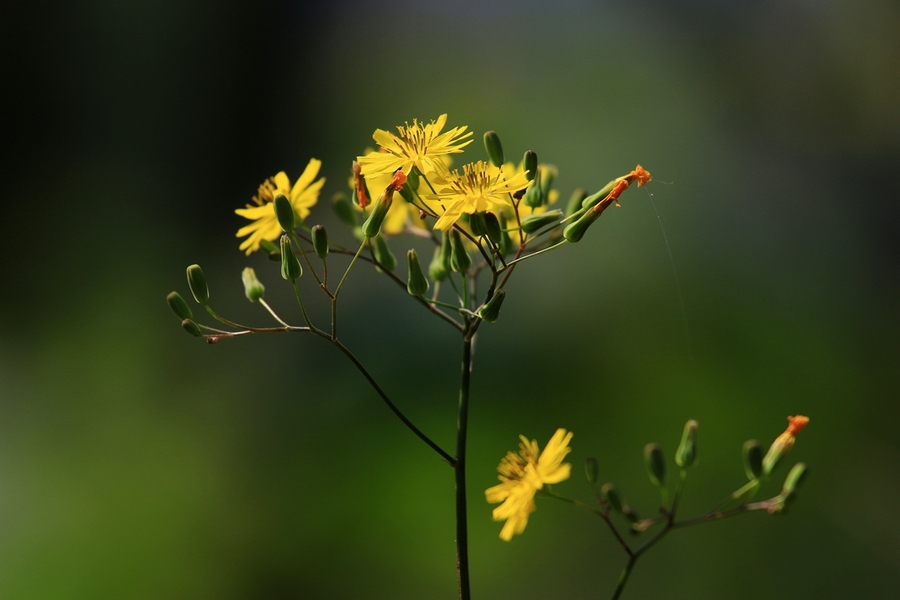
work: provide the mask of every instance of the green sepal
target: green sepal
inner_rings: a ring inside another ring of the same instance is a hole
[[[481,319],[487,322],[496,322],[499,317],[499,313],[506,294],[505,290],[500,289],[495,291],[491,299],[478,310],[478,314]]]
[[[326,231],[322,225],[315,225],[311,230],[311,234],[313,246],[318,257],[323,260],[327,257],[329,250],[328,237]]]
[[[502,233],[500,222],[495,214],[490,212],[484,214],[485,231],[488,237],[495,245],[500,244]]]
[[[683,468],[691,467],[696,463],[697,455],[696,439],[697,435],[698,425],[697,421],[691,419],[685,425],[681,441],[676,453],[675,459],[677,464]]]
[[[429,288],[429,284],[422,271],[417,254],[415,249],[410,249],[407,254],[408,279],[407,284],[407,290],[410,295],[415,296],[420,296],[426,293]]]
[[[295,220],[294,210],[289,200],[283,194],[279,194],[275,196],[273,203],[276,216],[280,226],[285,233],[293,231]]]
[[[492,164],[496,167],[501,167],[504,162],[504,156],[502,146],[499,137],[495,131],[492,130],[484,133],[484,146]]]
[[[538,214],[533,214],[523,217],[520,222],[522,230],[527,234],[535,233],[544,227],[553,223],[560,219],[563,214],[559,209]]]
[[[389,271],[393,271],[397,264],[396,258],[391,251],[384,237],[379,235],[373,239],[374,245],[372,249],[375,259],[380,265],[380,266]]]
[[[205,277],[200,266],[196,264],[189,266],[186,270],[187,280],[191,291],[195,299],[200,304],[205,306],[208,302],[210,296]]]
[[[193,317],[192,312],[183,297],[177,292],[173,291],[167,295],[166,299],[168,304],[171,309],[181,320],[190,319]]]
[[[651,443],[644,446],[644,460],[648,475],[652,483],[658,487],[662,487],[666,485],[667,474],[665,458],[661,448],[658,444]]]
[[[480,237],[486,235],[487,231],[486,228],[485,213],[476,212],[469,215],[469,224],[472,234],[476,237]]]
[[[294,252],[289,236],[286,234],[280,238],[281,262],[281,275],[286,280],[294,280],[298,278],[302,275],[302,268],[298,259]]]

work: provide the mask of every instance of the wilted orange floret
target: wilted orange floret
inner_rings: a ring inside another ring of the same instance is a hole
[[[795,435],[801,431],[809,422],[809,418],[805,416],[801,415],[795,416],[788,416],[789,425],[786,432],[790,435]]]
[[[393,175],[392,179],[389,185],[391,187],[396,191],[400,191],[403,186],[407,181],[407,177],[405,173],[401,170],[397,170]]]
[[[632,180],[637,180],[638,187],[642,187],[647,183],[651,181],[651,174],[647,171],[640,165],[637,165],[635,169],[631,172],[628,178]]]
[[[361,173],[361,166],[357,161],[353,161],[352,166],[352,170],[355,182],[358,203],[361,208],[366,208],[369,203],[369,199],[366,193],[364,179]]]

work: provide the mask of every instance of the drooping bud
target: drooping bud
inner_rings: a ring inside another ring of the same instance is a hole
[[[601,495],[616,512],[623,513],[624,504],[621,495],[612,483],[606,483],[601,488]]]
[[[443,246],[435,248],[434,254],[432,260],[429,265],[429,275],[433,281],[437,282],[442,281],[448,276],[448,270],[445,264],[444,257]]]
[[[496,167],[501,167],[504,162],[504,158],[502,146],[499,137],[495,131],[491,130],[484,134],[484,145],[491,162]]]
[[[661,447],[657,444],[651,443],[644,446],[644,459],[649,478],[654,485],[658,487],[665,486],[667,475],[665,459]]]
[[[205,277],[200,266],[196,264],[189,266],[186,270],[188,283],[195,300],[200,304],[205,306],[208,302],[210,296]]]
[[[478,311],[478,314],[481,319],[487,322],[496,322],[499,317],[499,313],[506,294],[505,290],[499,288],[493,295],[488,302],[483,305]]]
[[[377,236],[392,204],[394,192],[400,190],[407,181],[407,176],[400,170],[396,170],[391,181],[376,201],[371,213],[369,217],[363,226],[363,231],[366,237],[373,238]]]
[[[372,249],[375,260],[380,264],[380,266],[389,271],[393,271],[397,263],[396,258],[392,253],[384,237],[379,235],[373,239],[374,245]]]
[[[480,237],[486,235],[486,228],[485,213],[476,212],[469,215],[469,223],[472,234],[476,237]]]
[[[451,231],[450,237],[451,247],[450,266],[453,271],[459,273],[464,273],[471,267],[471,260],[466,250],[460,234],[458,230],[455,229]]]
[[[265,288],[263,285],[258,279],[253,268],[247,266],[242,272],[242,280],[244,287],[246,297],[252,302],[255,302],[264,296]]]
[[[280,240],[281,266],[281,275],[286,280],[294,280],[298,278],[302,275],[302,267],[294,252],[289,236],[285,233]]]
[[[324,260],[327,256],[329,251],[328,238],[326,231],[322,225],[315,225],[311,231],[312,242],[316,253],[319,258]]]
[[[597,459],[594,457],[587,457],[584,464],[585,474],[587,481],[592,484],[595,484],[598,478],[599,470],[599,465]]]
[[[763,473],[768,476],[774,469],[783,457],[787,455],[793,447],[795,440],[795,436],[809,422],[809,418],[801,415],[788,417],[789,425],[787,429],[773,442],[763,460]]]
[[[523,168],[527,173],[526,177],[529,181],[533,181],[537,175],[538,163],[538,159],[536,153],[533,151],[529,150],[525,152],[523,159]]]
[[[370,202],[370,197],[365,178],[361,172],[361,166],[357,161],[353,161],[352,166],[352,171],[354,180],[353,201],[361,208],[366,208]]]
[[[746,441],[743,446],[742,451],[743,462],[746,474],[749,480],[759,479],[763,472],[763,457],[761,447],[757,440],[752,439]]]
[[[502,233],[500,223],[497,217],[494,213],[489,212],[484,215],[485,228],[488,238],[496,245],[500,243]]]
[[[554,210],[538,214],[527,215],[520,220],[522,230],[527,234],[535,233],[544,227],[553,223],[561,218],[562,212],[558,210]]]
[[[565,212],[566,216],[570,216],[579,210],[582,206],[582,202],[587,196],[587,191],[581,188],[575,190],[569,198]]]
[[[348,226],[353,227],[357,225],[357,220],[356,213],[353,209],[347,196],[342,193],[336,193],[331,200],[331,204],[334,211],[340,220]]]
[[[808,472],[808,468],[806,464],[801,462],[794,465],[786,478],[783,488],[782,495],[786,495],[793,494],[805,478]]]
[[[202,336],[202,333],[199,327],[193,320],[189,319],[183,319],[182,324],[183,329],[193,336],[198,337]]]
[[[280,226],[285,233],[291,232],[294,227],[295,221],[293,208],[289,200],[282,194],[276,195],[273,203],[276,216]]]
[[[166,299],[168,304],[171,309],[181,320],[190,319],[193,317],[192,312],[186,302],[178,292],[174,291],[167,295]]]
[[[679,467],[686,468],[691,467],[696,463],[697,455],[696,436],[697,438],[698,422],[692,419],[687,422],[684,428],[682,438],[679,446],[677,450],[675,460]]]
[[[407,254],[408,279],[407,286],[408,293],[413,296],[420,296],[426,293],[429,288],[429,284],[422,271],[417,254],[415,249],[410,249]]]

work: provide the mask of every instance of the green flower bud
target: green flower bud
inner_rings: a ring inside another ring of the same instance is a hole
[[[514,246],[508,232],[506,231],[507,227],[507,223],[505,215],[500,214],[500,218],[501,232],[500,251],[502,255],[507,255],[513,252]]]
[[[545,199],[540,186],[537,181],[536,181],[527,188],[524,198],[525,205],[534,208],[539,207],[544,204]],[[538,171],[538,176],[539,178],[542,171],[539,166]]]
[[[627,505],[622,508],[622,514],[627,518],[629,522],[633,523],[637,523],[640,519],[639,515],[635,509]]]
[[[356,213],[352,207],[349,200],[345,194],[341,193],[337,193],[332,196],[331,201],[332,208],[340,220],[347,225],[352,227],[357,225],[357,218]]]
[[[790,494],[794,494],[796,490],[805,478],[808,472],[808,466],[804,463],[801,462],[794,465],[786,478],[783,488],[782,495],[786,496]]]
[[[190,319],[193,317],[192,312],[184,299],[175,291],[174,291],[167,295],[166,299],[168,304],[171,309],[181,320]]]
[[[407,286],[408,293],[413,296],[420,296],[426,293],[429,288],[429,284],[422,271],[416,251],[414,249],[410,249],[407,254],[408,279]]]
[[[751,480],[757,479],[763,474],[763,456],[761,446],[757,440],[753,439],[745,441],[742,449],[743,463],[747,477]]]
[[[523,167],[527,172],[527,179],[530,181],[534,180],[537,174],[538,164],[538,159],[536,153],[533,151],[529,150],[525,152],[523,159]]]
[[[478,314],[481,319],[487,322],[494,322],[498,319],[500,309],[505,298],[506,292],[502,289],[498,289],[487,303],[486,303],[479,309]]]
[[[420,182],[418,170],[414,168],[410,172],[407,176],[407,183],[412,191],[418,191]]]
[[[251,302],[255,302],[264,296],[265,289],[262,283],[258,280],[254,268],[248,267],[242,271],[242,279],[246,296]]]
[[[573,222],[566,226],[562,234],[569,243],[578,243],[583,237],[587,230],[599,217],[602,211],[596,212],[589,209],[581,216]]]
[[[644,459],[649,478],[654,485],[658,487],[663,487],[666,483],[667,474],[665,460],[662,450],[658,444],[651,443],[644,446]]]
[[[502,232],[500,222],[494,213],[489,212],[484,215],[485,228],[486,233],[490,240],[496,245],[500,243]]]
[[[619,182],[619,180],[612,180],[598,191],[585,198],[582,202],[582,207],[587,208],[593,206],[607,197]]]
[[[486,228],[485,213],[479,213],[477,212],[469,215],[469,223],[472,234],[476,237],[480,237],[486,235]]]
[[[496,131],[491,130],[484,134],[484,145],[491,162],[496,167],[501,167],[504,162],[504,158],[502,146]]]
[[[622,513],[624,506],[621,495],[612,483],[606,483],[601,488],[601,495],[615,511]]]
[[[523,217],[520,221],[522,230],[528,234],[535,233],[544,227],[553,223],[561,218],[562,212],[558,210],[554,210],[538,214],[533,214]]]
[[[302,267],[294,252],[289,236],[285,234],[280,238],[281,262],[281,275],[286,280],[294,280],[298,278],[302,275]]]
[[[363,226],[363,231],[366,237],[371,238],[376,237],[379,233],[384,220],[392,204],[392,194],[383,194],[376,200],[371,213]]]
[[[411,187],[407,180],[400,189],[399,192],[402,198],[409,203],[413,203],[413,195]]]
[[[205,306],[208,302],[210,296],[205,277],[200,266],[196,264],[189,266],[186,270],[188,283],[195,300],[200,304]]]
[[[566,216],[570,216],[579,210],[582,206],[582,202],[587,196],[587,191],[580,188],[575,190],[569,198],[565,212]]]
[[[677,450],[675,459],[677,464],[683,468],[691,467],[695,464],[697,456],[696,440],[698,427],[697,421],[693,420],[689,420],[685,425],[681,442]]]
[[[465,248],[460,233],[455,229],[451,231],[450,238],[451,253],[450,258],[450,267],[455,272],[464,273],[471,267],[471,260]]]
[[[202,333],[199,327],[193,320],[189,319],[183,319],[182,324],[183,329],[193,336],[198,337],[202,336]]]
[[[295,222],[294,210],[289,200],[282,194],[276,195],[273,203],[276,216],[279,223],[284,232],[289,232],[293,230]]]
[[[311,231],[312,242],[316,253],[319,258],[324,260],[327,256],[329,251],[328,238],[326,231],[322,225],[315,225]]]
[[[373,254],[376,261],[385,269],[389,271],[393,271],[397,264],[396,258],[392,253],[383,236],[379,235],[374,238]]]
[[[429,266],[429,275],[433,281],[437,282],[442,281],[447,278],[448,270],[445,264],[443,253],[443,246],[435,247],[433,258]]]
[[[598,478],[599,470],[599,465],[597,459],[594,457],[587,457],[584,464],[585,474],[587,481],[592,484],[595,484]]]

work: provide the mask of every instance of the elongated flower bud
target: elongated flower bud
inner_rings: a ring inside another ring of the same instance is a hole
[[[783,488],[782,495],[793,494],[805,478],[808,472],[808,468],[806,464],[801,462],[794,465],[785,480]]]
[[[182,324],[183,329],[193,336],[198,337],[202,336],[202,333],[199,327],[193,320],[189,319],[183,319]]]
[[[302,267],[294,252],[289,236],[285,234],[280,238],[281,264],[281,275],[286,280],[294,280],[298,278],[302,275]]]
[[[533,151],[529,150],[525,152],[523,159],[523,167],[527,174],[526,176],[529,181],[533,181],[537,175],[538,165],[538,159],[536,153]]]
[[[276,216],[280,226],[285,233],[291,232],[294,227],[295,221],[293,208],[289,200],[283,194],[279,194],[275,196],[273,204]]]
[[[521,219],[521,227],[524,232],[528,234],[534,233],[542,228],[555,222],[561,218],[562,212],[558,210],[554,210],[538,214],[534,214],[526,216]]]
[[[570,216],[579,210],[582,206],[582,202],[587,196],[587,191],[581,188],[575,190],[569,198],[565,212],[566,216]]]
[[[263,285],[258,279],[253,268],[247,267],[242,272],[242,280],[244,287],[246,297],[252,302],[255,302],[264,296],[265,288]]]
[[[507,223],[505,215],[501,214],[500,217],[501,233],[500,250],[502,255],[507,255],[513,252],[513,243],[507,231]]]
[[[654,485],[658,487],[665,486],[667,475],[665,459],[662,450],[658,444],[652,443],[646,445],[644,449],[644,459],[649,478]]]
[[[536,208],[542,206],[544,203],[545,199],[538,181],[534,181],[527,189],[524,198],[525,205],[532,208]],[[543,170],[538,166],[538,178]]]
[[[322,225],[316,225],[311,229],[312,242],[316,253],[319,258],[324,260],[327,256],[329,251],[328,238],[326,231]]]
[[[563,232],[564,238],[571,243],[575,243],[580,242],[587,230],[599,217],[599,213],[589,209],[577,219],[566,226]]]
[[[763,460],[763,473],[768,476],[774,469],[783,457],[787,455],[791,450],[795,442],[795,435],[806,426],[809,421],[808,417],[800,415],[788,417],[789,425],[787,429],[773,442]]]
[[[484,215],[485,228],[488,238],[496,245],[500,243],[502,233],[500,223],[497,217],[494,213],[489,212]]]
[[[455,228],[450,235],[451,247],[450,266],[453,271],[459,273],[464,273],[471,267],[471,260],[466,250],[460,234]]]
[[[385,269],[389,271],[393,271],[397,263],[396,258],[392,253],[384,237],[379,235],[374,238],[373,253],[376,261]]]
[[[742,451],[743,462],[746,474],[749,480],[759,479],[763,472],[763,467],[762,463],[763,457],[761,447],[757,440],[752,439],[746,441],[743,446]]]
[[[499,317],[499,313],[506,294],[505,290],[501,289],[496,291],[488,302],[479,309],[478,314],[481,319],[487,322],[495,322]]]
[[[683,468],[691,467],[696,463],[697,453],[696,441],[698,426],[697,420],[689,420],[685,425],[681,442],[677,450],[675,459],[677,464]]]
[[[210,296],[205,277],[200,266],[196,264],[189,266],[186,270],[188,283],[195,300],[200,304],[205,306],[208,302]]]
[[[420,296],[426,293],[429,288],[429,284],[422,271],[416,251],[414,249],[410,249],[407,254],[408,279],[407,286],[408,293],[413,296]]]
[[[484,134],[484,145],[491,162],[496,167],[501,167],[504,162],[504,158],[502,146],[499,137],[495,131],[491,130]]]
[[[620,513],[623,511],[624,505],[621,495],[612,483],[606,483],[601,488],[601,495],[609,504],[614,510]]]
[[[597,459],[594,457],[587,457],[584,464],[585,474],[587,481],[592,484],[596,483],[599,473],[599,465]]]
[[[448,269],[444,263],[443,246],[436,248],[435,249],[432,260],[429,265],[429,275],[433,281],[437,282],[442,281],[448,277]]]
[[[332,196],[331,201],[332,208],[340,220],[348,226],[353,227],[357,225],[357,220],[356,213],[351,206],[350,201],[344,193],[337,193]]]
[[[584,198],[581,207],[588,208],[593,206],[608,196],[620,181],[619,178],[611,181],[598,191]]]
[[[366,237],[371,238],[376,237],[379,233],[384,220],[392,204],[392,195],[382,194],[376,201],[368,218],[363,226],[363,232]]]
[[[190,319],[193,317],[192,312],[183,297],[178,292],[172,291],[166,298],[168,304],[171,309],[181,320]]]
[[[485,214],[477,212],[469,215],[469,223],[472,234],[476,237],[484,236],[487,232],[486,229]]]

